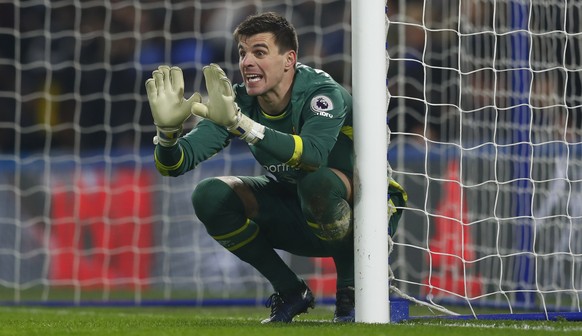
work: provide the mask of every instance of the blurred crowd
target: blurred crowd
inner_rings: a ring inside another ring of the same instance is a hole
[[[389,60],[388,87],[392,96],[388,113],[393,136],[405,135],[409,142],[444,141],[463,144],[468,147],[483,143],[513,143],[519,128],[531,127],[530,140],[535,143],[554,140],[573,141],[581,139],[582,117],[582,75],[579,70],[582,65],[582,27],[579,22],[582,17],[582,6],[557,0],[543,1],[517,1],[499,2],[488,0],[411,0],[390,2],[394,5],[389,8],[388,52]]]
[[[185,70],[187,94],[204,87],[200,69],[210,62],[220,63],[234,81],[239,81],[236,48],[230,37],[234,28],[244,17],[259,11],[273,10],[285,14],[297,28],[300,41],[299,61],[325,70],[346,87],[351,89],[350,0],[312,1],[272,1],[198,0],[178,1],[144,0],[140,1],[112,0],[103,2],[45,1],[24,1],[0,4],[0,153],[71,151],[82,153],[88,150],[109,151],[150,146],[154,129],[144,90],[144,82],[159,64],[178,65]],[[495,142],[495,125],[511,125],[515,106],[526,104],[531,108],[534,133],[539,141],[579,136],[567,132],[581,129],[582,79],[579,69],[582,64],[581,7],[575,4],[562,5],[562,1],[533,1],[531,7],[509,2],[495,6],[491,0],[410,0],[388,2],[388,88],[391,95],[388,116],[393,137],[405,137],[413,142],[436,141]]]
[[[0,4],[0,149],[0,153],[60,152],[113,151],[151,146],[154,129],[144,89],[144,82],[159,64],[177,65],[184,69],[187,95],[203,87],[200,69],[210,62],[221,64],[234,81],[238,80],[237,53],[231,38],[233,29],[245,17],[256,12],[271,10],[286,14],[298,30],[300,42],[299,61],[322,68],[339,81],[349,83],[351,72],[344,55],[349,49],[349,17],[350,3],[345,1],[304,1],[294,5],[287,2],[225,1],[206,0],[192,1],[133,1],[114,0],[102,2],[45,1],[25,1]]]

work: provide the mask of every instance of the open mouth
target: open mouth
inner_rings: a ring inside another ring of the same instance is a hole
[[[259,75],[255,74],[251,75],[247,75],[246,77],[246,81],[249,83],[254,83],[260,81],[263,77]]]

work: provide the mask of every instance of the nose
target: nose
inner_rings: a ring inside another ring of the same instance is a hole
[[[246,54],[245,56],[241,57],[240,62],[243,67],[247,67],[252,65],[252,55],[250,54]]]

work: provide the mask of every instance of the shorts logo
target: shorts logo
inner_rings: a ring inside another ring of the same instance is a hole
[[[310,104],[311,108],[312,111],[317,115],[324,116],[330,118],[334,116],[330,113],[326,111],[328,111],[333,109],[333,104],[331,100],[331,99],[326,96],[317,96],[313,97]]]

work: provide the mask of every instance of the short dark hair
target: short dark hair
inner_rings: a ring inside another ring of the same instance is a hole
[[[294,27],[285,17],[273,12],[266,12],[264,13],[256,14],[249,16],[237,26],[233,34],[235,41],[240,42],[240,38],[243,36],[250,36],[262,33],[272,33],[274,36],[276,45],[279,47],[280,52],[285,52],[291,49],[298,53],[298,41],[296,31]]]

